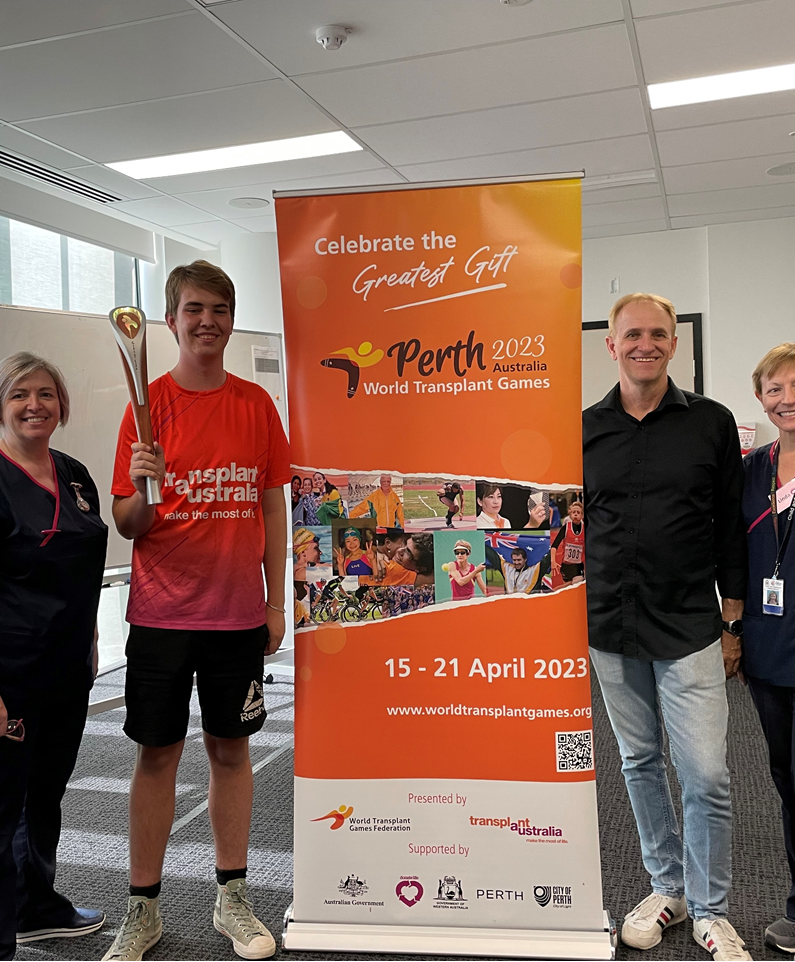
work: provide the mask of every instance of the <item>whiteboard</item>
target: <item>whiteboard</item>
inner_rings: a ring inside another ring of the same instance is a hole
[[[131,543],[118,536],[112,518],[110,492],[118,429],[129,398],[120,356],[107,316],[2,306],[0,310],[0,358],[22,350],[32,351],[54,362],[64,373],[71,400],[70,421],[65,428],[58,428],[50,440],[52,446],[69,454],[86,465],[96,484],[100,495],[102,516],[109,528],[107,567],[128,565],[131,557]],[[282,338],[279,334],[234,330],[224,355],[224,366],[231,373],[260,384],[272,396],[287,431],[286,392]],[[176,340],[164,322],[147,321],[148,368],[151,381],[175,366],[179,355]]]

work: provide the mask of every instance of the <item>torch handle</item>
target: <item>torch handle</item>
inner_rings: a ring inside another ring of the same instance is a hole
[[[130,395],[132,408],[138,436],[140,443],[147,444],[154,453],[154,443],[149,403],[148,378],[146,361],[145,332],[141,342],[141,373],[144,404],[139,404],[135,381],[124,354],[121,350],[124,371]],[[162,492],[158,483],[155,478],[146,478],[146,497],[148,505],[157,505],[163,502]]]

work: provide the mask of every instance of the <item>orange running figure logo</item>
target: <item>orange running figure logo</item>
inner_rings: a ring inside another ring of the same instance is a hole
[[[348,347],[332,352],[333,356],[325,358],[320,362],[322,366],[345,371],[348,376],[347,395],[349,399],[353,398],[358,388],[359,383],[360,369],[374,365],[381,361],[384,356],[384,351],[380,349],[373,350],[372,342],[366,341],[360,344],[358,349]],[[345,355],[339,357],[333,355]]]
[[[333,823],[330,827],[331,830],[336,830],[342,827],[345,821],[352,815],[354,810],[352,806],[347,806],[343,804],[336,810],[331,811],[326,815],[310,821],[317,822],[332,819]]]

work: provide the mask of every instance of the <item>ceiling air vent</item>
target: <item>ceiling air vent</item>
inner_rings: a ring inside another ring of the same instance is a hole
[[[0,166],[13,170],[47,183],[66,191],[80,195],[103,204],[120,202],[123,198],[109,193],[87,184],[71,178],[63,173],[52,170],[20,157],[0,150]]]

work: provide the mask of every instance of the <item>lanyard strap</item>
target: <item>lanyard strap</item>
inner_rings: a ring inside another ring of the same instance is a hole
[[[795,513],[795,492],[792,499],[787,516],[786,524],[783,536],[780,541],[779,536],[778,514],[776,493],[777,489],[779,456],[780,444],[776,442],[771,475],[771,491],[770,495],[771,505],[771,513],[776,541],[777,553],[773,578],[777,578],[792,525],[792,520]]]

